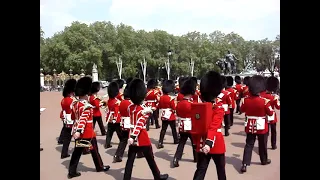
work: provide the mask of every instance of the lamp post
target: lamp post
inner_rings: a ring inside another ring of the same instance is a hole
[[[165,61],[165,66],[167,73],[167,77],[169,81],[170,77],[170,56],[172,55],[172,51],[170,50],[170,46],[168,52],[167,50],[167,54],[168,58],[166,63]]]

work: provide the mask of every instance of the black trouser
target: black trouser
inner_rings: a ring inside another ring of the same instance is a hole
[[[112,137],[114,132],[116,132],[117,135],[119,139],[120,142],[121,140],[122,131],[121,128],[120,123],[108,123],[107,131],[106,140],[106,145],[110,145],[111,143]]]
[[[265,163],[266,162],[268,158],[267,149],[267,142],[268,134],[255,134],[247,133],[246,140],[246,144],[244,149],[243,158],[243,164],[250,165],[251,163],[252,153],[254,146],[256,138],[257,136],[258,138],[258,142],[259,154],[261,163]]]
[[[229,134],[230,124],[230,114],[225,114],[224,117],[224,124],[225,124],[224,128],[225,130],[225,134]]]
[[[193,180],[204,180],[205,178],[206,172],[210,161],[212,158],[216,166],[217,176],[218,176],[218,180],[226,180],[225,161],[225,154],[210,154],[198,153],[197,169],[196,170],[194,175]],[[211,177],[210,179],[212,179]]]
[[[176,152],[174,156],[176,158],[179,160],[181,160],[183,153],[184,147],[186,143],[186,142],[188,139],[189,138],[191,142],[193,150],[193,154],[194,160],[196,160],[196,156],[195,145],[194,145],[192,137],[190,133],[185,132],[181,132],[180,134],[179,132],[180,136],[179,143],[177,147]]]
[[[97,141],[95,137],[91,139],[91,142],[92,146],[90,149],[91,155],[95,165],[96,170],[99,171],[103,170],[104,165],[103,164],[101,157],[98,150]],[[76,174],[79,161],[83,151],[84,151],[84,147],[75,147],[73,152],[71,158],[69,166],[69,174]],[[90,142],[90,139],[83,139],[85,140],[89,140]],[[78,141],[77,139],[76,141]]]
[[[58,140],[58,144],[59,143],[61,142],[62,143],[64,131],[65,129],[65,125],[63,121],[62,120],[62,125],[63,125],[61,130],[60,133]]]
[[[146,128],[147,132],[150,128],[150,123],[151,125],[155,124],[156,128],[159,127],[159,119],[158,121],[159,113],[159,109],[157,109],[154,111],[153,112],[151,116],[150,115],[147,121]]]
[[[101,134],[104,135],[106,134],[105,128],[103,123],[102,118],[101,116],[93,116],[93,130],[95,127],[96,122],[98,122],[99,127],[101,131]]]
[[[118,147],[116,151],[115,156],[119,157],[123,157],[124,152],[127,145],[127,143],[129,135],[129,131],[127,130],[122,130],[121,135],[122,133],[120,141],[118,145]]]
[[[230,120],[230,126],[233,126],[234,119],[233,118],[234,108],[229,108],[230,112],[230,116],[229,114],[230,118],[229,116]]]
[[[62,140],[63,144],[61,154],[61,156],[66,156],[68,155],[68,151],[69,147],[72,137],[71,132],[72,132],[72,128],[69,128],[64,126],[64,130],[62,132]]]
[[[164,138],[165,134],[168,126],[170,125],[171,129],[174,142],[175,143],[179,142],[178,141],[178,137],[176,127],[176,123],[175,119],[174,121],[163,120],[162,123],[162,127],[160,132],[159,143],[161,143],[162,145]]]
[[[137,146],[131,145],[129,146],[128,157],[125,168],[124,176],[123,180],[131,180],[132,171],[134,162],[136,157],[136,155],[138,152],[142,152],[151,170],[154,177],[154,180],[160,180],[160,172],[154,159],[153,151],[152,150],[152,146]]]
[[[240,107],[240,103],[241,99],[237,99],[236,102],[236,113],[240,113],[241,112]]]
[[[274,147],[276,147],[277,132],[276,127],[276,123],[272,123],[272,125],[270,122],[269,127],[269,129],[268,136],[271,132],[271,145],[272,149]],[[268,142],[268,139],[267,140]]]

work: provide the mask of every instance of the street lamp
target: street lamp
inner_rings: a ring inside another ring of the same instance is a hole
[[[170,46],[167,52],[167,54],[168,58],[166,63],[165,61],[165,66],[167,73],[167,77],[169,81],[170,77],[170,57],[172,54],[172,50],[171,52]]]

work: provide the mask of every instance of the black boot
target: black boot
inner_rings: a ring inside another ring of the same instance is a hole
[[[173,167],[179,167],[179,160],[176,158],[174,158],[172,164],[173,162]]]
[[[164,148],[164,145],[162,143],[158,143],[158,147],[157,145],[158,149]]]
[[[122,158],[120,157],[115,155],[113,158],[113,163],[122,162]]]
[[[104,147],[106,149],[111,148],[113,146],[109,144],[105,144]]]
[[[40,148],[40,151],[43,151],[43,148]]]
[[[167,180],[169,177],[169,175],[167,174],[161,174],[160,176],[160,180]]]
[[[243,164],[240,171],[243,173],[247,172],[247,165],[245,164]]]
[[[68,154],[66,155],[61,155],[61,159],[64,159],[70,157],[70,155]]]
[[[272,150],[276,150],[277,148],[276,144],[275,146],[274,144],[272,147]]]
[[[227,127],[225,127],[225,136],[229,136],[229,128]]]
[[[272,160],[268,159],[266,161],[261,163],[261,165],[267,165],[271,163],[271,161]]]
[[[79,172],[74,173],[76,174],[70,174],[69,172],[68,176],[68,180],[69,179],[76,177],[81,176],[81,173]]]

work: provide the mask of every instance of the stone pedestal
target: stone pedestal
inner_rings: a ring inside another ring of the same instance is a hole
[[[93,82],[100,80],[98,78],[98,76],[97,65],[95,64],[93,65],[92,74],[92,78]]]

